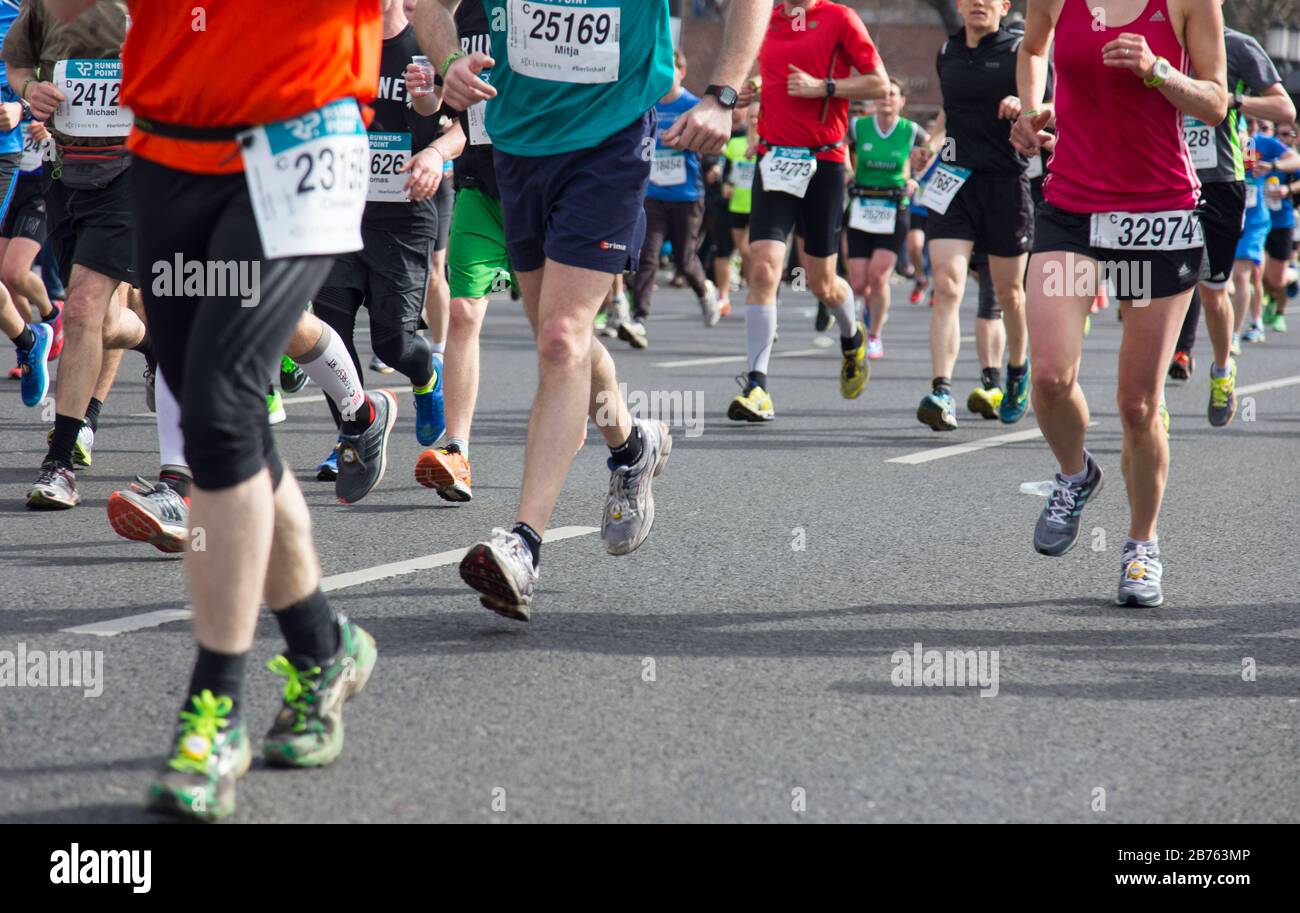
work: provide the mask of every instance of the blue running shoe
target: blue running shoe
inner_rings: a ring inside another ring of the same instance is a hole
[[[46,324],[40,323],[28,326],[35,338],[31,349],[17,349],[18,366],[21,372],[21,398],[26,407],[36,407],[48,396],[49,378],[47,359],[53,340],[53,330]]]
[[[445,412],[443,394],[443,357],[435,352],[432,357],[432,369],[434,373],[431,386],[426,392],[415,392],[413,396],[416,416],[416,435],[420,444],[427,447],[433,446],[445,433]]]
[[[1014,377],[1008,372],[1005,394],[999,406],[999,417],[1002,423],[1014,424],[1023,418],[1028,409],[1029,401],[1030,363],[1026,360],[1024,373]]]
[[[316,468],[316,479],[319,481],[335,481],[338,476],[338,461],[339,453],[337,445],[326,458],[319,463]]]
[[[957,428],[953,400],[950,392],[944,389],[936,388],[926,395],[921,401],[917,411],[918,420],[935,431],[951,431]]]

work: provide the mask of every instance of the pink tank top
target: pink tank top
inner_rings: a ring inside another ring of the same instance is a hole
[[[1144,212],[1193,209],[1200,185],[1182,134],[1183,115],[1156,89],[1148,88],[1132,71],[1103,66],[1101,48],[1124,32],[1143,34],[1153,54],[1164,57],[1180,72],[1187,73],[1188,59],[1174,32],[1167,0],[1151,0],[1132,23],[1094,31],[1094,16],[1086,0],[1066,0],[1056,23],[1054,48],[1056,129],[1058,136],[1043,189],[1045,199],[1062,210],[1081,213],[1112,211]]]

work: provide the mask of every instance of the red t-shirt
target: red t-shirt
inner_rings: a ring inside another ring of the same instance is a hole
[[[815,0],[809,7],[796,11],[796,16],[786,16],[784,3],[775,6],[759,56],[762,85],[758,133],[763,143],[814,148],[843,140],[847,134],[849,100],[840,98],[792,98],[787,91],[790,64],[818,79],[848,77],[855,68],[861,74],[875,72],[880,58],[865,26],[856,12],[830,0]],[[849,156],[846,143],[816,155],[819,160],[845,162]],[[826,104],[826,116],[822,120],[822,107]]]

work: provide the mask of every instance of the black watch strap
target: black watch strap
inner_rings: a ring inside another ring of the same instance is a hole
[[[710,85],[705,89],[705,94],[715,96],[721,105],[729,109],[735,109],[739,96],[735,89],[725,85]]]

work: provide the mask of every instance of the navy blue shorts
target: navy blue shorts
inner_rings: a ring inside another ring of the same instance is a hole
[[[653,109],[594,148],[541,157],[513,156],[494,148],[495,167],[501,198],[508,261],[516,272],[529,272],[542,268],[546,259],[571,266],[615,275],[634,269],[645,235],[644,201],[650,174],[657,120]]]

